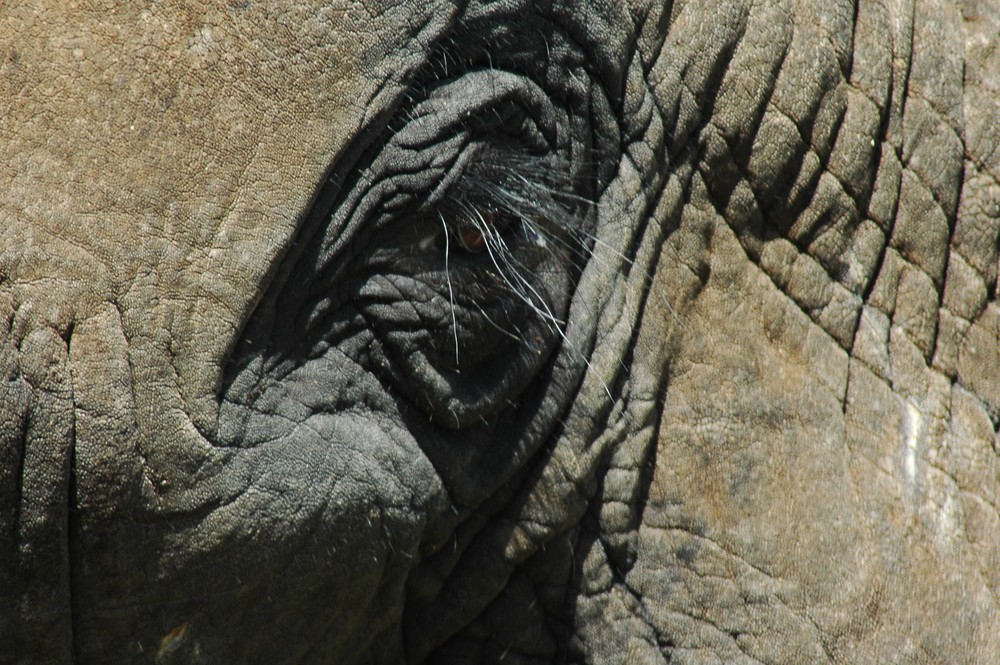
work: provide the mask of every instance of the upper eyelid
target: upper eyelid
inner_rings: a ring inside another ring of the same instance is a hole
[[[533,143],[530,148],[546,152],[555,148],[558,140],[558,117],[554,106],[542,88],[526,77],[509,72],[493,70],[467,72],[457,79],[440,84],[429,92],[426,99],[414,107],[406,127],[406,139],[400,146],[414,148],[431,144],[443,134],[452,134],[475,117],[486,117],[489,109],[505,104],[513,104],[523,109],[526,118],[532,120],[534,132],[528,132],[520,138]]]

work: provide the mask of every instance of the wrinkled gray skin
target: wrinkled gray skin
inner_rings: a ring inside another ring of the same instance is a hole
[[[1000,465],[1000,306],[996,297],[1000,208],[1000,10],[995,2],[676,2],[354,2],[262,0],[213,4],[30,1],[0,7],[0,662],[657,663],[1000,663]]]

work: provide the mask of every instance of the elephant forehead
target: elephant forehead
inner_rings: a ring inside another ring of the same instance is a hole
[[[87,280],[94,279],[94,258],[121,283],[152,269],[165,277],[211,254],[210,273],[221,278],[236,271],[249,278],[239,259],[252,256],[258,276],[290,230],[330,161],[378,103],[377,96],[422,56],[421,35],[413,26],[433,24],[433,2],[374,13],[358,3],[246,2],[225,4],[26,3],[8,10],[2,25],[2,160],[4,210],[23,226],[79,247],[79,251],[59,254],[66,262],[83,261]]]
[[[290,2],[249,0],[227,3],[129,3],[50,0],[7,4],[0,19],[0,282],[21,286],[20,303],[46,301],[66,319],[85,317],[98,301],[114,301],[137,336],[168,321],[197,321],[197,341],[175,322],[173,353],[219,356],[257,299],[271,267],[284,250],[330,164],[371,116],[389,105],[407,74],[424,61],[426,46],[452,15],[437,3]]]

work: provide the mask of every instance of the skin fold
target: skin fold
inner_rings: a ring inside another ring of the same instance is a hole
[[[372,2],[267,0],[151,3],[9,1],[0,7],[0,663],[139,662],[178,663],[985,663],[1000,660],[1000,309],[997,278],[1000,229],[1000,6],[995,2],[673,2],[623,1]]]

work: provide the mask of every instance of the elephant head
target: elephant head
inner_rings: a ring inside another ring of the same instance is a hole
[[[677,662],[987,662],[1000,656],[1000,466],[1000,312],[997,277],[1000,212],[1000,9],[988,2],[739,2],[251,0],[225,3],[121,3],[8,2],[0,15],[0,662]]]

